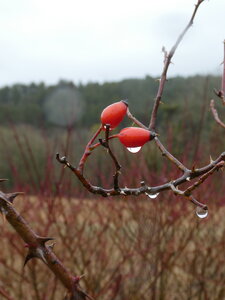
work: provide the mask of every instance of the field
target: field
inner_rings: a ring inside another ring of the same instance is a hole
[[[144,197],[137,199],[128,198],[122,199],[80,199],[43,196],[19,196],[15,206],[38,233],[43,236],[48,235],[56,237],[56,242],[54,250],[59,257],[75,275],[86,274],[81,281],[82,287],[96,299],[110,300],[169,299],[223,299],[225,295],[225,276],[224,254],[225,236],[224,207],[215,203],[208,203],[210,209],[209,216],[202,220],[196,216],[194,206],[183,199],[178,199],[170,193],[164,194],[153,200]],[[17,235],[7,223],[1,226],[0,292],[7,291],[9,299],[38,300],[61,299],[66,291],[40,260],[30,261],[27,266],[23,268],[24,258],[27,250]]]

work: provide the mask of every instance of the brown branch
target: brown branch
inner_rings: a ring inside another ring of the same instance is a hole
[[[148,127],[147,127],[134,117],[131,113],[128,107],[127,110],[127,114],[128,118],[130,118],[135,124],[144,129],[148,130]]]
[[[224,161],[221,161],[215,165],[211,170],[207,172],[198,179],[198,181],[193,184],[193,185],[189,187],[184,191],[184,195],[189,196],[190,196],[191,192],[199,186],[211,175],[216,171],[217,171],[222,168],[224,167]]]
[[[225,96],[225,39],[223,43],[224,43],[224,52],[223,67],[223,73],[222,77],[221,90],[223,94],[223,99],[225,103],[224,94]]]
[[[10,199],[7,195],[0,191],[0,212],[4,215],[6,219],[16,231],[26,244],[26,246],[28,249],[28,253],[25,259],[25,265],[30,259],[37,258],[42,260],[68,290],[71,294],[72,299],[83,300],[88,299],[92,298],[80,289],[79,284],[80,276],[74,276],[67,270],[63,264],[54,253],[51,246],[46,245],[46,242],[52,239],[48,237],[41,237],[34,232],[33,230],[20,214],[16,211]]]
[[[221,82],[221,88],[220,90],[214,89],[215,94],[219,97],[223,105],[225,105],[225,39],[224,41],[224,58],[222,63],[223,65],[223,70]]]
[[[109,129],[106,125],[105,140],[100,139],[100,143],[92,144],[102,129],[102,125],[87,145],[84,153],[80,161],[78,168],[76,168],[69,163],[66,157],[60,157],[58,153],[56,156],[57,160],[62,164],[66,166],[74,173],[84,186],[86,188],[92,193],[101,195],[105,197],[110,196],[122,195],[126,196],[133,195],[137,196],[144,193],[149,194],[154,194],[171,189],[171,179],[166,183],[157,186],[151,187],[145,184],[141,183],[140,187],[132,188],[125,187],[123,188],[119,187],[118,179],[121,167],[109,146],[109,139],[118,137],[118,135],[109,136]],[[169,152],[160,141],[155,132],[157,114],[167,77],[167,72],[173,56],[176,50],[186,33],[192,25],[199,6],[205,0],[198,0],[190,20],[175,42],[168,54],[163,47],[164,59],[164,65],[160,81],[151,116],[150,124],[148,128],[133,116],[127,108],[127,116],[137,125],[142,128],[149,130],[151,135],[154,137],[156,145],[165,157],[179,168],[184,173],[179,177],[172,180],[172,184],[178,191],[178,186],[192,179],[202,176],[192,187],[193,190],[219,167],[215,166],[225,159],[225,152],[223,153],[214,161],[200,169],[193,168],[189,169]],[[114,187],[107,189],[93,185],[84,177],[83,172],[84,165],[88,156],[89,156],[92,151],[100,145],[104,146],[108,151],[115,165],[116,169],[114,176]],[[190,195],[191,187],[185,196],[183,192],[180,193],[188,198],[197,205],[199,203]]]
[[[225,123],[222,122],[218,115],[218,113],[215,107],[215,104],[213,98],[210,102],[210,108],[212,113],[215,120],[221,127],[225,128]]]
[[[160,80],[159,85],[158,91],[155,99],[154,106],[152,112],[150,121],[149,128],[151,131],[155,131],[156,127],[156,122],[158,109],[160,104],[165,85],[167,78],[167,72],[173,56],[176,50],[184,36],[191,26],[192,26],[195,16],[200,5],[204,0],[198,0],[190,20],[189,22],[183,31],[178,38],[174,45],[171,49],[168,54],[168,56],[164,49],[164,53],[165,57],[164,61],[164,65]]]
[[[186,200],[187,199],[197,206],[204,209],[204,210],[208,210],[207,205],[204,204],[198,201],[191,195],[187,195],[186,196],[185,191],[182,191],[175,187],[173,183],[171,183],[170,186],[171,190],[173,191],[175,195],[185,196]]]
[[[131,188],[125,187],[118,190],[114,188],[108,189],[101,187],[94,186],[74,167],[67,161],[66,157],[59,158],[61,157],[57,153],[56,158],[61,164],[63,164],[68,167],[77,177],[86,188],[92,193],[101,195],[105,197],[110,196],[116,196],[120,195],[127,196],[131,195],[138,196],[145,193],[151,194],[155,194],[161,192],[171,189],[171,180],[166,183],[157,186],[151,187],[145,184],[141,183],[140,187],[136,188]],[[213,161],[209,164],[201,168],[193,168],[192,170],[186,169],[183,175],[172,181],[173,185],[176,187],[186,182],[193,179],[203,175],[208,172],[212,169],[220,162],[225,160],[225,151],[219,155],[217,159]]]
[[[88,157],[91,153],[92,148],[91,147],[91,146],[95,140],[102,130],[102,124],[98,129],[96,133],[94,135],[90,140],[86,146],[83,156],[81,157],[78,167],[78,169],[82,174],[83,172],[84,165]]]
[[[116,157],[112,151],[109,145],[109,135],[110,125],[107,125],[106,123],[105,128],[106,126],[105,137],[105,141],[99,140],[102,145],[106,148],[113,161],[115,165],[116,170],[114,176],[113,174],[114,180],[114,188],[115,190],[119,190],[119,184],[118,179],[120,174],[121,166],[118,161]]]
[[[186,175],[188,176],[190,172],[190,170],[188,169],[177,159],[167,150],[166,149],[160,141],[158,137],[155,137],[154,140],[157,146],[162,153],[163,157],[164,156],[177,166],[180,170],[188,174]]]

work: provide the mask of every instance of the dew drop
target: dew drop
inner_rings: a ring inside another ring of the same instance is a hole
[[[208,215],[208,210],[206,210],[200,207],[196,207],[196,215],[200,218],[202,219],[207,217]]]
[[[146,192],[145,194],[150,198],[153,199],[155,199],[159,194],[160,193],[150,194]]]
[[[132,153],[136,153],[140,151],[141,149],[141,147],[127,147],[127,150],[131,152]]]

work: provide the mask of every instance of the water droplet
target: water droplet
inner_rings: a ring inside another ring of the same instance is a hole
[[[145,194],[150,198],[153,199],[155,199],[159,194],[160,193],[150,194],[146,192]]]
[[[141,149],[141,147],[127,147],[127,150],[131,152],[132,153],[136,153],[140,151]]]
[[[186,180],[189,181],[190,181],[190,177],[187,177]]]
[[[208,210],[206,210],[200,207],[196,207],[196,215],[200,218],[202,219],[207,217],[208,213]]]

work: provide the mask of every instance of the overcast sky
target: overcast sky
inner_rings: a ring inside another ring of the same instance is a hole
[[[128,0],[59,0],[0,0],[0,86],[7,85],[18,82],[23,83],[38,82],[55,83],[60,79],[72,80],[76,83],[80,82],[99,81],[99,82],[120,80],[126,78],[142,78],[147,75],[157,76],[161,73],[163,57],[161,50],[163,45],[169,50],[178,35],[187,23],[197,0],[140,0],[136,1]],[[222,70],[221,63],[223,59],[223,41],[225,37],[225,0],[205,0],[198,12],[194,25],[185,37],[173,59],[174,64],[170,67],[169,76],[180,75],[209,74],[220,74]]]

